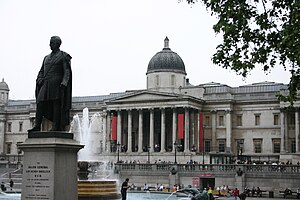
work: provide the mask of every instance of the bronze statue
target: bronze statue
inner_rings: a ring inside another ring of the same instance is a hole
[[[51,131],[64,131],[66,126],[69,125],[69,112],[71,108],[72,98],[72,85],[71,56],[67,53],[60,50],[61,40],[59,36],[53,36],[50,40],[50,47],[52,51],[49,55],[45,56],[42,66],[38,74],[36,81],[36,100],[37,106],[36,113],[35,126],[27,132],[36,131],[40,131],[43,117],[53,122]]]

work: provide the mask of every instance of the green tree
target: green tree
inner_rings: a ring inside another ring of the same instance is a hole
[[[218,19],[217,23],[213,26],[215,33],[223,35],[223,42],[217,46],[217,50],[212,59],[213,63],[225,68],[229,68],[233,70],[238,74],[246,77],[250,71],[256,67],[261,67],[265,72],[269,72],[272,68],[279,65],[290,71],[291,75],[289,85],[289,96],[279,96],[280,100],[292,102],[296,99],[297,92],[300,88],[300,0],[185,0],[190,4],[197,2],[204,4],[209,12]]]

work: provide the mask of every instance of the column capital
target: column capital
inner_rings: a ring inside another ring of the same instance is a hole
[[[210,111],[212,114],[216,114],[217,112],[217,110],[213,109],[214,110],[210,110]]]

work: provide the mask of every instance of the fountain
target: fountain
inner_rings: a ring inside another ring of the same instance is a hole
[[[71,125],[70,131],[74,133],[75,139],[85,146],[84,149],[80,150],[78,154],[78,198],[79,200],[96,199],[118,199],[120,196],[117,191],[117,186],[118,184],[115,178],[113,178],[113,170],[112,163],[107,161],[99,161],[95,155],[106,151],[106,137],[102,130],[103,130],[102,125],[103,126],[101,115],[97,113],[92,116],[91,120],[89,120],[89,113],[88,108],[83,109],[83,113],[81,121],[79,115],[74,115]],[[99,144],[95,144],[98,140]]]

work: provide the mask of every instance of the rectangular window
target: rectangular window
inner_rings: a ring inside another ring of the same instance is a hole
[[[218,149],[219,147],[219,152],[225,152],[225,140],[219,140]]]
[[[262,153],[262,139],[255,139],[253,140],[254,148],[254,153]]]
[[[12,143],[6,143],[6,152],[7,154],[11,154],[11,147]]]
[[[295,114],[293,113],[294,114],[289,114],[288,117],[288,121],[290,125],[295,125]]]
[[[280,139],[273,139],[273,153],[280,153],[280,148],[281,144],[280,143]]]
[[[206,126],[210,126],[210,116],[206,115],[205,118],[204,125]]]
[[[206,152],[210,152],[211,150],[211,141],[205,140],[204,151]]]
[[[237,115],[236,121],[237,119],[236,123],[237,121],[237,126],[242,126],[242,115]]]
[[[255,114],[255,126],[259,126],[260,124],[260,114]]]
[[[159,75],[156,75],[155,79],[156,77],[156,86],[159,86]]]
[[[171,85],[174,86],[175,84],[175,75],[171,75]]]
[[[236,141],[236,146],[237,144],[236,149],[236,154],[238,155],[242,155],[243,154],[244,140],[243,139],[239,139],[237,140]]]
[[[13,123],[9,122],[7,124],[7,132],[11,132],[12,130],[12,124]]]
[[[296,141],[293,139],[291,142],[291,153],[296,153]]]
[[[224,126],[224,116],[222,115],[220,115],[218,119],[219,120],[218,123],[219,126]]]
[[[274,114],[273,116],[274,120],[274,124],[272,125],[279,125],[279,114]]]
[[[23,130],[23,122],[19,122],[19,132],[22,132]]]

